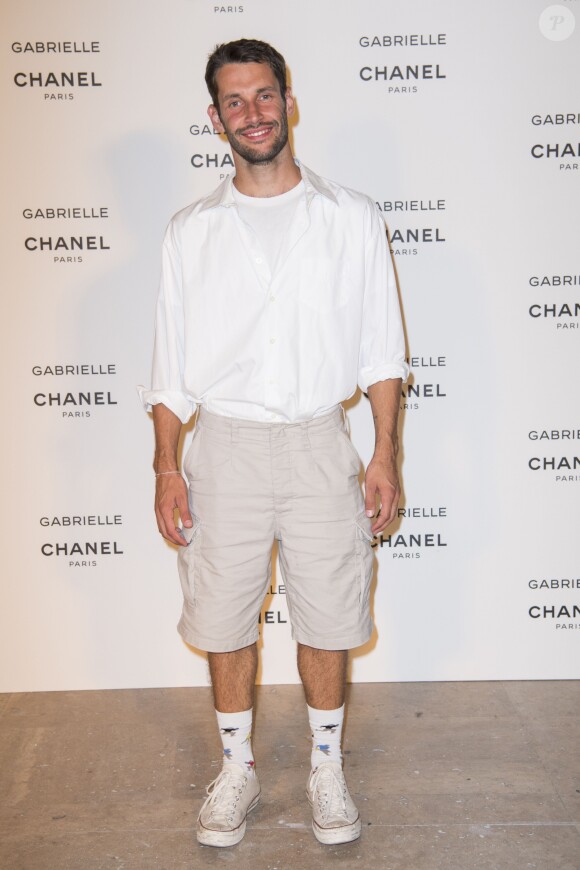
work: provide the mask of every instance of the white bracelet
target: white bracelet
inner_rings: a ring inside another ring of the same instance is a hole
[[[156,472],[155,477],[163,476],[164,475],[177,474],[181,474],[181,470],[176,470],[172,471],[169,471],[157,473]]]

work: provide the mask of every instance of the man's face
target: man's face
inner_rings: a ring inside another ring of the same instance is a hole
[[[212,105],[207,109],[215,130],[226,135],[233,151],[251,165],[269,164],[288,144],[288,117],[294,109],[294,101],[289,89],[283,99],[276,78],[269,65],[254,63],[233,63],[222,66],[216,76],[218,87],[219,108]]]

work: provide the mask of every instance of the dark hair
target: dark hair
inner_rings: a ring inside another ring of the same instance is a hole
[[[240,39],[232,42],[217,45],[209,57],[206,68],[205,79],[213,104],[219,109],[216,75],[219,69],[226,64],[233,63],[264,63],[269,65],[277,80],[283,98],[287,89],[286,76],[286,64],[283,56],[267,43],[253,39]]]

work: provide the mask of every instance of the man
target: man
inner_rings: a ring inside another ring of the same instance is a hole
[[[342,775],[341,739],[348,649],[367,642],[372,629],[369,607],[373,536],[383,531],[395,515],[399,493],[397,470],[397,417],[402,379],[408,374],[395,282],[381,217],[370,199],[321,178],[293,159],[288,139],[288,119],[295,109],[282,55],[264,42],[244,39],[218,46],[207,63],[206,80],[212,101],[208,113],[215,130],[226,135],[233,151],[235,175],[172,219],[165,238],[151,391],[141,393],[146,406],[153,409],[155,431],[156,515],[161,535],[180,547],[179,568],[185,603],[179,629],[185,640],[207,653],[224,756],[222,772],[210,786],[198,819],[198,841],[224,847],[242,840],[248,814],[261,796],[251,746],[252,712],[257,660],[258,617],[269,582],[273,541],[277,542],[312,734],[311,774],[306,791],[312,806],[314,834],[321,843],[345,843],[360,836],[361,822]],[[365,473],[365,502],[358,481],[360,460],[348,437],[340,402],[354,393],[358,383],[370,399],[376,433],[375,453]],[[176,464],[180,428],[201,405],[184,468],[189,488]],[[183,527],[174,525],[177,510]]]

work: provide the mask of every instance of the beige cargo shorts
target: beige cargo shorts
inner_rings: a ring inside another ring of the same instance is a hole
[[[354,648],[365,643],[371,636],[370,587],[373,570],[372,536],[359,481],[361,461],[348,435],[341,405],[331,412],[306,422],[288,424],[254,422],[213,414],[201,408],[184,464],[194,527],[183,530],[188,544],[179,550],[178,565],[185,605],[177,628],[186,642],[207,652],[228,652],[248,646],[258,639],[258,617],[271,580],[272,543],[278,541],[280,567],[285,587],[293,637],[304,645],[329,650]]]

